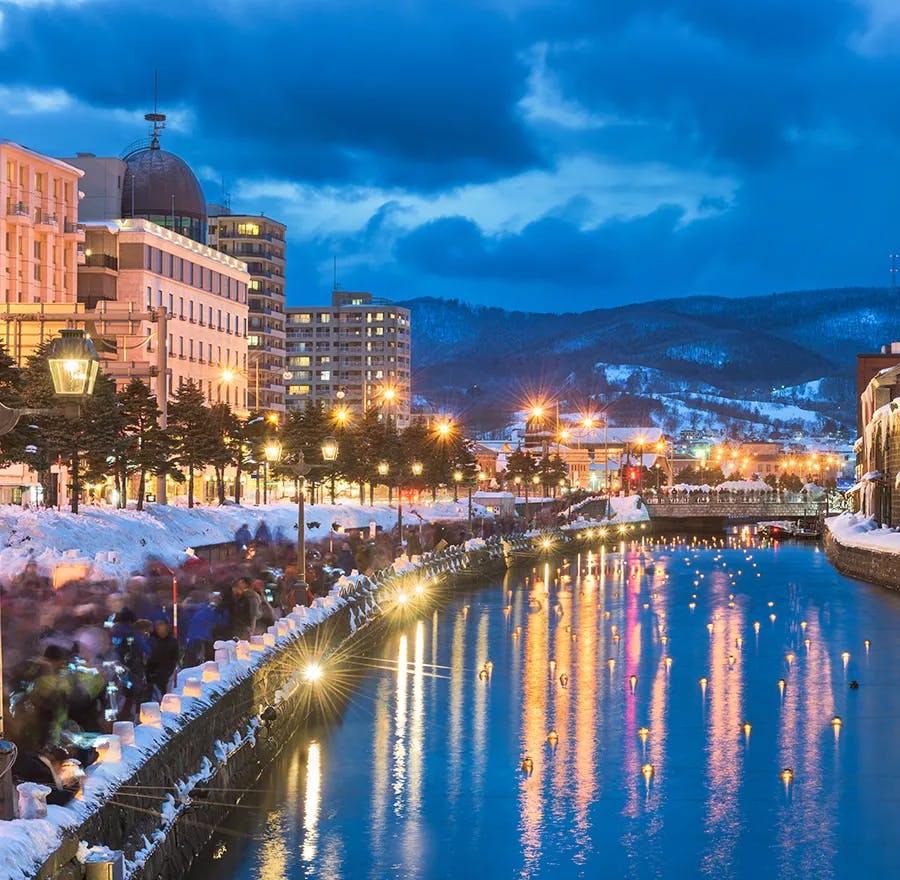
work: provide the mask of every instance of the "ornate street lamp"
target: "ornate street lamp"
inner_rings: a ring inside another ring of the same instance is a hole
[[[63,329],[58,337],[51,342],[47,349],[47,356],[55,393],[58,397],[78,402],[88,398],[93,392],[95,383],[99,370],[99,356],[92,342],[81,329]]]

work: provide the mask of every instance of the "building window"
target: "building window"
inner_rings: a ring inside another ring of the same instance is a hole
[[[189,300],[188,306],[189,310],[188,315],[189,315],[189,319],[192,323],[194,320],[194,304],[193,300]]]
[[[320,313],[318,317],[319,319],[319,323],[324,324],[330,323],[331,317],[330,313]]]
[[[179,337],[179,356],[182,357],[184,356],[184,339],[183,337]]]
[[[146,303],[148,309],[152,308],[153,303],[152,302],[152,287],[149,285],[146,289]]]
[[[306,384],[302,385],[289,385],[287,391],[288,395],[299,396],[307,396],[310,392],[310,386]]]
[[[174,299],[173,294],[169,293],[168,296],[168,312],[169,316],[174,317]]]
[[[311,364],[311,360],[310,356],[290,356],[287,360],[289,366],[298,367],[309,367]]]
[[[243,223],[238,225],[238,234],[241,236],[250,236],[254,237],[259,236],[260,228],[258,224],[254,223]]]
[[[294,319],[293,323],[306,324],[310,324],[312,321],[312,313],[296,313],[291,315],[291,318]]]
[[[220,308],[217,312],[217,328],[220,332],[222,329],[222,313]]]
[[[184,318],[184,301],[183,297],[179,297],[179,318],[183,320]]]

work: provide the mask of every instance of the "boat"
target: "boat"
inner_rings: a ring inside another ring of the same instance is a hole
[[[815,526],[805,525],[795,521],[787,520],[774,520],[757,523],[757,534],[767,537],[778,538],[788,538],[814,540],[821,537],[821,529]]]

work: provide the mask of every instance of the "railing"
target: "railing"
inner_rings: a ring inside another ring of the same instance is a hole
[[[91,253],[90,255],[86,255],[84,265],[89,267],[100,268],[104,268],[114,270],[118,270],[118,261],[116,257],[109,254],[101,253]]]
[[[7,214],[11,216],[17,216],[30,217],[31,213],[27,204],[23,202],[16,202],[8,201],[7,206]]]
[[[67,219],[65,219],[63,223],[63,229],[64,233],[74,233],[78,231],[78,224],[74,221]]]

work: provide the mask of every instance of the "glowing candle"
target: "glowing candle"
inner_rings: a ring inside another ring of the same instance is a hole
[[[117,736],[121,745],[126,746],[131,746],[135,745],[134,725],[132,721],[115,721],[112,726],[112,733]]]
[[[550,730],[547,734],[546,740],[550,745],[554,747],[557,745],[559,738],[558,734],[556,730]]]
[[[202,687],[200,678],[195,676],[189,676],[184,682],[182,689],[183,696],[188,697],[202,697]]]

